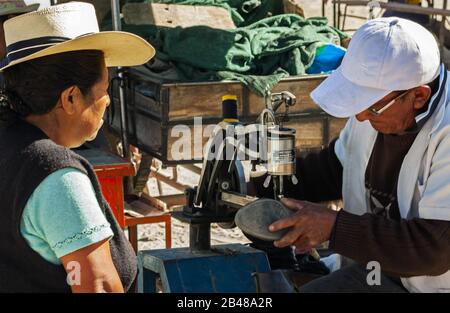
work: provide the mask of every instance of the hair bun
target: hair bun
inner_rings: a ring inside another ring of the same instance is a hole
[[[5,107],[9,107],[9,109],[17,113],[19,116],[24,117],[32,113],[32,111],[29,106],[27,106],[25,102],[14,92],[9,90],[3,89],[0,92],[0,106]]]
[[[6,107],[10,108],[10,101],[6,92],[6,90],[2,89],[0,89],[0,108],[6,108]]]

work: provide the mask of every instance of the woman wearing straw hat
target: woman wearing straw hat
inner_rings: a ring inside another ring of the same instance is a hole
[[[5,78],[5,88],[0,95],[0,252],[0,292],[128,292],[134,290],[137,269],[135,255],[102,196],[94,173],[88,162],[70,150],[94,138],[102,123],[102,117],[109,103],[107,66],[132,66],[146,63],[154,54],[154,49],[140,37],[124,32],[99,32],[94,7],[85,3],[71,2],[18,16],[4,22],[8,64],[1,69]]]

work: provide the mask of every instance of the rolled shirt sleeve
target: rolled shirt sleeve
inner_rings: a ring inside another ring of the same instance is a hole
[[[29,199],[23,212],[20,228],[22,235],[30,247],[51,263],[60,264],[59,258],[63,256],[103,240],[112,238],[113,233],[108,223],[97,200],[93,186],[87,175],[74,168],[66,168],[57,171],[45,178],[37,188]]]

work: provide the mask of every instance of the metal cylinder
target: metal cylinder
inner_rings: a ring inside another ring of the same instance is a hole
[[[210,223],[202,223],[200,224],[190,224],[190,232],[189,230],[190,238],[190,242],[189,246],[191,252],[198,252],[210,250],[211,246],[210,239]]]
[[[268,155],[268,175],[294,175],[296,170],[295,166],[296,162],[295,141],[295,129],[274,127],[268,129],[268,143],[267,147]]]

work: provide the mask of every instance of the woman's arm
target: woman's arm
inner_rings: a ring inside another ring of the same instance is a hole
[[[71,285],[72,293],[99,293],[106,292],[123,293],[124,290],[118,274],[111,257],[109,244],[108,240],[103,240],[99,242],[83,248],[61,257],[60,259],[66,270],[68,275],[68,281]]]
[[[22,216],[21,231],[29,246],[46,260],[56,265],[63,265],[67,273],[67,281],[73,292],[124,292],[123,288],[117,271],[112,260],[109,240],[114,236],[109,224],[99,205],[92,185],[87,175],[74,168],[65,168],[50,174],[36,189],[28,201]]]

